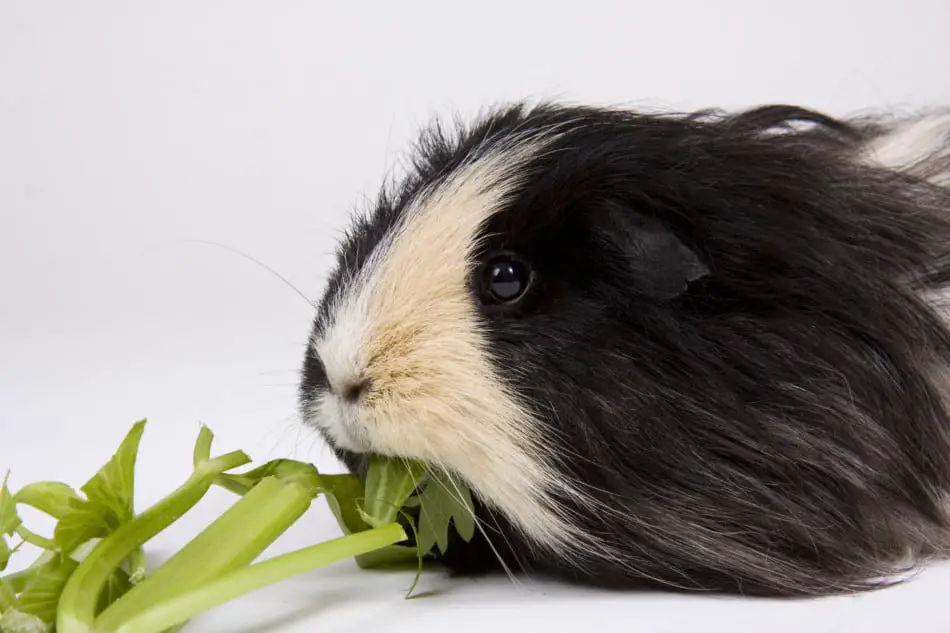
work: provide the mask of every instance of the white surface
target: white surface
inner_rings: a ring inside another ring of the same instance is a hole
[[[337,468],[318,440],[295,425],[296,374],[311,315],[310,307],[269,273],[230,252],[187,240],[210,240],[243,250],[284,274],[310,298],[319,295],[335,239],[352,204],[375,189],[417,127],[435,113],[468,112],[505,98],[557,96],[581,101],[699,107],[790,100],[840,113],[871,108],[949,104],[950,3],[946,0],[891,2],[797,2],[594,2],[358,3],[195,1],[137,2],[2,0],[0,4],[0,467],[12,467],[14,486],[41,478],[80,483],[104,461],[135,418],[150,417],[139,471],[140,505],[153,501],[187,474],[190,447],[199,420],[216,430],[219,449],[247,448],[257,461],[283,455],[316,460],[323,469]],[[604,594],[563,587],[446,580],[430,574],[422,586],[442,595],[404,602],[409,577],[362,573],[345,563],[220,608],[188,629],[211,632],[502,630],[563,631],[597,628],[648,633],[672,631],[944,631],[950,624],[950,566],[931,569],[910,584],[859,598],[785,602],[657,595]],[[219,492],[153,546],[156,556],[181,543],[224,507],[230,498]],[[337,534],[323,502],[274,547],[283,550]]]

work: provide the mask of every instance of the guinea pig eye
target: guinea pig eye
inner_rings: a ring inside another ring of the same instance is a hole
[[[492,255],[486,260],[482,274],[482,290],[487,300],[493,303],[511,304],[520,299],[530,286],[533,277],[531,268],[526,262],[512,253],[503,252]]]

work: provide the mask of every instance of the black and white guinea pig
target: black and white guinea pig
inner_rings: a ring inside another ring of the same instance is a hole
[[[299,403],[305,422],[318,430],[351,470],[361,472],[370,453],[410,458],[445,468],[463,479],[475,494],[482,533],[471,543],[450,546],[446,564],[460,574],[502,567],[599,585],[784,595],[820,595],[886,585],[903,569],[950,552],[950,332],[939,297],[950,280],[950,112],[899,118],[838,119],[807,109],[776,104],[743,111],[658,114],[556,104],[517,105],[492,110],[470,125],[433,126],[422,134],[409,174],[353,220],[317,312],[303,368]]]

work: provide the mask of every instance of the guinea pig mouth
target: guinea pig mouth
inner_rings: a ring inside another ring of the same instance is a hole
[[[340,453],[340,457],[352,473],[356,475],[364,482],[367,480],[369,467],[370,462],[375,458],[387,458],[388,456],[379,453],[350,451],[335,447]],[[430,464],[422,463],[426,470],[422,478],[411,494],[411,496],[419,496],[428,485],[438,485],[433,483],[428,471],[431,466]]]

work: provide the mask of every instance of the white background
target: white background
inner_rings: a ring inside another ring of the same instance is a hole
[[[172,489],[188,472],[190,447],[200,420],[216,431],[219,449],[246,448],[257,461],[281,455],[313,460],[324,470],[338,469],[320,442],[296,424],[296,376],[311,316],[310,306],[269,272],[229,251],[190,240],[208,240],[241,250],[279,271],[311,299],[319,296],[335,241],[351,208],[374,190],[398,159],[416,129],[434,114],[470,113],[498,101],[526,97],[557,97],[585,102],[686,108],[790,101],[840,114],[882,108],[913,108],[950,103],[950,0],[842,2],[687,1],[649,2],[449,2],[183,1],[139,2],[0,0],[0,468],[11,467],[13,486],[42,478],[79,484],[106,460],[134,419],[149,417],[138,474],[140,507]],[[950,625],[950,566],[934,568],[907,585],[864,597],[788,602],[660,595],[607,594],[533,583],[450,581],[427,574],[422,589],[439,594],[405,602],[406,576],[360,572],[347,562],[226,605],[189,626],[191,631],[399,631],[517,629],[549,632],[596,628],[647,633],[674,631],[942,631]],[[232,498],[219,491],[150,548],[160,558],[227,506]],[[338,534],[323,501],[272,550],[285,550]]]

